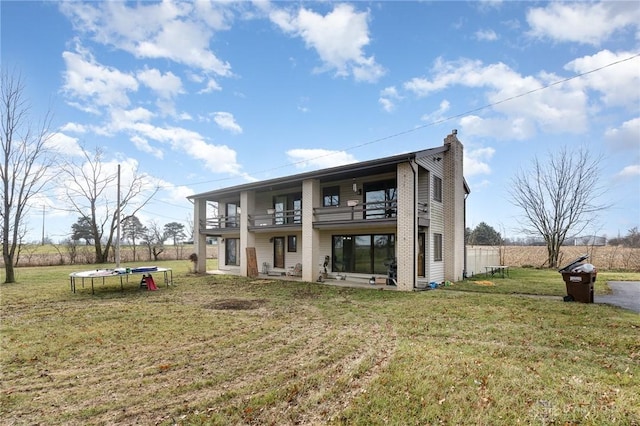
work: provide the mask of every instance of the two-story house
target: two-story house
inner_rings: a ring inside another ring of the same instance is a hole
[[[219,270],[248,277],[259,272],[285,273],[297,265],[301,267],[301,280],[314,282],[326,271],[329,276],[368,279],[373,276],[388,277],[390,267],[395,269],[394,282],[398,290],[409,291],[424,287],[431,282],[454,281],[462,279],[465,269],[465,200],[470,191],[463,176],[463,148],[454,131],[444,141],[442,146],[373,160],[219,189],[190,196],[194,204],[195,244],[198,259],[196,267],[198,272],[206,272],[206,238],[217,237]],[[212,211],[217,212],[211,218],[206,215]]]

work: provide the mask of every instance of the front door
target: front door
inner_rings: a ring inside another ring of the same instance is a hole
[[[273,263],[275,268],[285,268],[285,237],[274,237],[273,241],[274,247],[274,259]]]
[[[418,244],[417,267],[417,273],[419,277],[425,277],[425,243],[426,239],[425,237],[425,233],[421,232],[422,233],[418,233]]]

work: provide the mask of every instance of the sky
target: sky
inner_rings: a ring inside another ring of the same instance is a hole
[[[467,228],[485,222],[509,239],[519,237],[523,213],[508,200],[514,175],[531,170],[533,158],[545,162],[562,149],[586,149],[598,165],[603,194],[594,201],[607,206],[583,233],[615,237],[640,224],[640,5],[637,1],[601,2],[451,1],[316,2],[222,1],[103,2],[1,1],[1,66],[21,75],[34,119],[52,113],[50,145],[70,160],[82,164],[81,150],[102,149],[105,172],[113,173],[119,163],[124,187],[136,172],[161,187],[153,200],[136,213],[142,224],[180,222],[188,229],[194,213],[188,195],[240,184],[440,146],[453,128],[464,145],[464,175],[471,189],[467,202]],[[55,242],[68,238],[77,216],[65,209],[64,184],[56,184],[35,198],[27,220],[30,238],[38,242],[42,233]]]

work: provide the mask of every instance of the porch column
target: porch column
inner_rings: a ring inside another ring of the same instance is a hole
[[[206,227],[206,200],[197,198],[194,201],[194,249],[198,259],[196,265],[196,273],[206,273],[206,235],[202,232]]]
[[[416,182],[417,176],[415,175],[411,163],[406,163],[397,164],[397,234],[395,243],[396,247],[397,267],[397,282],[399,290],[410,291],[413,289],[417,273],[417,243]]]
[[[252,191],[243,191],[240,195],[240,251],[239,255],[240,259],[240,274],[243,276],[248,276],[248,261],[246,253],[246,247],[255,247],[255,234],[247,229],[251,224],[249,220],[249,215],[255,213],[255,193]]]
[[[319,259],[320,253],[320,232],[313,227],[314,216],[313,209],[320,206],[321,195],[320,192],[320,182],[316,179],[304,180],[302,186],[302,239],[301,243],[302,249],[302,277],[303,281],[312,282],[316,281],[320,271]]]

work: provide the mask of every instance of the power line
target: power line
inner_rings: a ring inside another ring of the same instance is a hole
[[[415,132],[422,129],[444,123],[459,118],[511,101],[567,82],[637,58],[640,57],[640,53],[636,53],[630,57],[618,60],[594,69],[562,79],[534,89],[493,102],[465,112],[453,115],[402,131],[365,142],[345,148],[340,152],[347,152],[370,145]],[[292,162],[248,174],[254,175],[266,173],[334,155],[337,153],[332,152],[327,154],[295,162]],[[197,182],[192,182],[184,185],[197,185],[215,182],[219,182],[238,178],[235,176]]]

